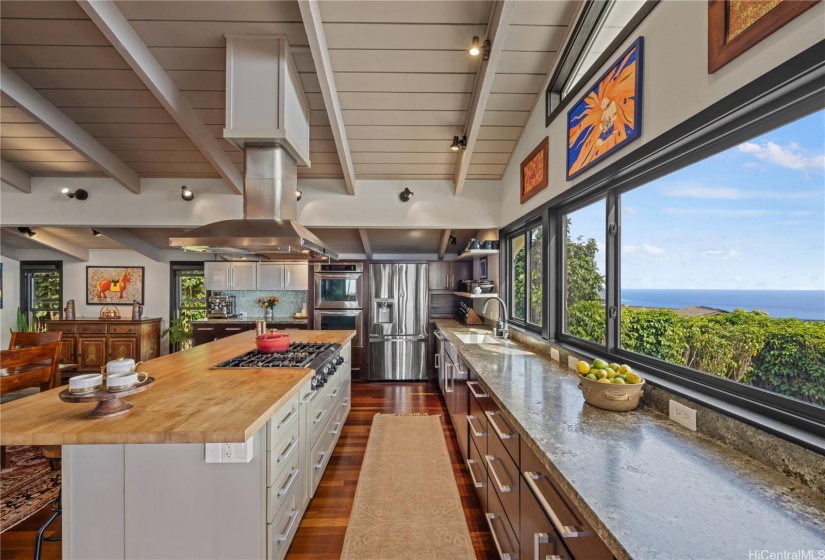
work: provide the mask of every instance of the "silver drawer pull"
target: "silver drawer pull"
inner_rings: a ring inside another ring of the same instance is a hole
[[[435,357],[435,363],[434,367],[438,370],[441,366],[440,359],[440,354],[435,354],[434,359]]]
[[[340,388],[337,388],[328,396],[333,399],[336,398]]]
[[[291,472],[289,476],[287,481],[282,488],[277,491],[277,496],[282,496],[288,493],[291,489],[298,477],[299,469],[295,467]]]
[[[340,430],[339,429],[341,425],[341,422],[334,422],[336,428],[335,430],[331,430],[330,434],[338,434]]]
[[[492,475],[495,482],[499,489],[503,493],[507,493],[511,491],[511,487],[508,485],[503,485],[492,463],[498,459],[491,455],[486,455],[485,458],[487,462],[489,471]]]
[[[472,459],[467,459],[466,462],[469,471],[474,487],[478,488],[482,488],[484,487],[483,483],[477,481],[472,466],[476,462]]]
[[[294,437],[285,449],[283,453],[277,457],[277,462],[280,462],[286,459],[296,449],[299,439]]]
[[[486,411],[485,414],[487,417],[489,422],[492,426],[495,432],[501,440],[513,438],[516,434],[502,432],[498,426],[492,416],[500,416],[501,412],[496,412]]]
[[[481,385],[477,382],[473,381],[468,381],[467,383],[469,390],[474,397],[479,398],[488,398],[489,396],[488,394],[481,392],[483,393],[477,393],[474,389],[473,387],[477,385]]]
[[[501,548],[497,535],[493,526],[493,520],[500,519],[500,516],[492,513],[486,513],[485,516],[488,526],[493,537],[494,543],[499,556],[501,560],[512,560],[510,553],[504,553]]]
[[[225,330],[228,331],[240,331],[243,329],[239,327],[226,327]]]
[[[472,421],[476,417],[472,415],[468,415],[467,418],[471,433],[473,436],[478,438],[482,437],[486,434],[483,432],[476,431],[472,423]]]
[[[326,414],[327,413],[327,409],[323,409],[316,417],[313,422],[313,423],[317,423],[321,421]]]
[[[286,528],[285,532],[277,536],[277,541],[282,542],[286,541],[288,536],[292,529],[297,519],[299,512],[296,510],[291,512],[288,516],[291,520]]]
[[[276,426],[277,428],[281,428],[287,425],[292,419],[300,410],[296,407],[291,410],[289,414],[282,419]]]
[[[546,544],[550,542],[549,534],[545,533],[534,533],[534,560],[540,560],[540,544]],[[544,560],[567,560],[567,558],[555,554],[549,555],[546,555]]]
[[[319,461],[315,466],[316,469],[319,469],[323,467],[323,463],[328,451],[325,451],[319,454],[320,459],[319,460]]]
[[[313,390],[309,393],[302,399],[301,404],[305,404],[311,402],[317,396],[318,392],[318,390]]]
[[[567,526],[563,525],[554,511],[550,506],[546,499],[535,482],[544,476],[535,472],[525,471],[524,476],[526,481],[534,493],[540,504],[556,530],[562,537],[567,538],[590,536],[592,533],[581,529],[575,526]]]
[[[214,327],[198,327],[194,330],[196,330],[196,332],[207,331],[213,331],[214,329]]]

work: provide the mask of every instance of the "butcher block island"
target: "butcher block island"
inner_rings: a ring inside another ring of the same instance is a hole
[[[124,416],[93,420],[83,417],[92,405],[61,402],[56,389],[2,405],[1,445],[63,445],[63,558],[283,558],[328,462],[350,409],[351,343],[355,331],[287,331],[302,367],[255,367],[264,362],[258,358],[237,360],[255,349],[255,332],[246,332],[144,363],[140,368],[156,379],[151,389],[125,398],[135,406]]]

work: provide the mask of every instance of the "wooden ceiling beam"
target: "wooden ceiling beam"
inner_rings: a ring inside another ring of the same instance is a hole
[[[17,106],[80,154],[100,167],[110,177],[135,194],[140,193],[140,177],[136,172],[28,84],[23,79],[3,63],[0,72],[0,88]]]
[[[164,253],[161,249],[126,230],[117,228],[95,228],[102,234],[112,240],[124,245],[130,249],[147,257],[157,262],[165,262]]]
[[[90,18],[146,86],[154,95],[208,161],[226,182],[232,192],[239,194],[243,193],[243,180],[241,174],[218,142],[211,134],[189,102],[180,91],[112,0],[78,0],[79,4]]]
[[[367,259],[371,260],[373,257],[373,252],[371,244],[369,237],[368,230],[364,228],[360,228],[358,231],[364,250]]]
[[[66,240],[63,238],[40,229],[35,229],[36,236],[30,237],[14,228],[4,228],[4,233],[10,233],[30,240],[45,247],[82,261],[89,262],[89,250]]]
[[[12,164],[4,160],[0,160],[0,180],[12,187],[24,193],[31,193],[31,177],[27,172]]]
[[[456,196],[461,195],[466,179],[475,144],[478,137],[487,103],[489,99],[498,65],[500,61],[507,33],[513,12],[515,0],[496,0],[493,5],[493,9],[486,39],[490,41],[491,45],[489,60],[481,62],[477,76],[474,92],[464,132],[467,138],[466,147],[460,152],[454,177],[454,192]]]
[[[438,253],[438,259],[443,260],[448,246],[451,235],[451,228],[443,230],[441,239],[439,244]]]
[[[322,22],[318,0],[299,0],[299,5],[321,90],[344,176],[347,190],[350,195],[355,195],[356,178],[339,99]]]

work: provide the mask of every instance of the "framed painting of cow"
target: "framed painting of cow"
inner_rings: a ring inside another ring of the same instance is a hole
[[[143,304],[144,298],[144,267],[108,267],[86,266],[87,305],[131,305],[135,300]]]

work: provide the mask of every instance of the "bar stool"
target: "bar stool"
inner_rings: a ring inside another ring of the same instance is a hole
[[[50,537],[44,536],[46,530],[62,512],[62,488],[61,486],[57,499],[51,503],[52,514],[40,529],[37,535],[35,546],[34,560],[40,560],[41,556],[41,550],[43,541],[53,542],[62,540],[60,536]],[[53,472],[59,471],[61,467],[61,446],[43,446],[43,455],[48,460],[50,467]]]

